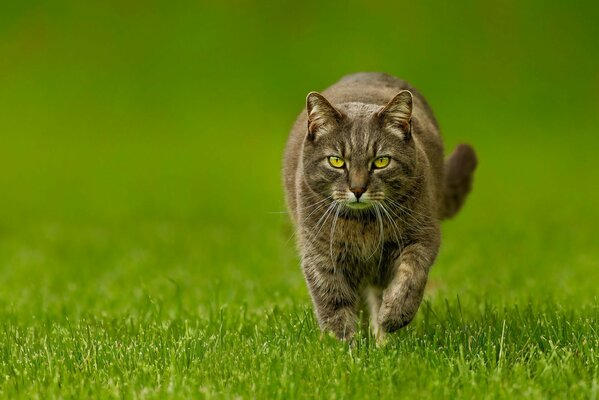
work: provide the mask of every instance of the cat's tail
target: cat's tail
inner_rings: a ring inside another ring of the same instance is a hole
[[[442,219],[451,218],[461,209],[471,188],[474,174],[477,164],[477,158],[473,148],[469,145],[461,143],[445,161],[444,192],[441,214]]]

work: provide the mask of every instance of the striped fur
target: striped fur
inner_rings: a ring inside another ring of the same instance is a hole
[[[332,332],[341,339],[350,339],[355,334],[358,311],[363,308],[369,312],[372,329],[378,340],[409,323],[416,313],[421,302],[429,271],[437,255],[440,243],[440,219],[456,215],[471,187],[476,158],[471,147],[462,145],[444,162],[443,145],[436,120],[425,99],[409,84],[391,76],[378,73],[358,73],[344,78],[320,94],[313,92],[308,95],[306,109],[299,116],[290,134],[284,156],[283,171],[287,205],[297,230],[297,244],[302,260],[302,268],[313,302],[319,323],[323,330]],[[390,157],[389,165],[381,169],[373,168],[373,160],[381,156]],[[345,162],[342,168],[334,168],[327,161],[330,156],[341,157]]]

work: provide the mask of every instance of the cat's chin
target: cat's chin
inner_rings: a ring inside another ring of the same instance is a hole
[[[343,204],[348,208],[352,210],[358,211],[365,210],[371,208],[373,204],[372,203],[362,202],[347,202]]]

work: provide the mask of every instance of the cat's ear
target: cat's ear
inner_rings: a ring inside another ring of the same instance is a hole
[[[308,118],[308,134],[310,139],[312,140],[319,134],[325,133],[337,124],[339,123],[343,116],[343,114],[335,108],[320,94],[316,92],[311,92],[307,95],[306,102],[306,107]]]
[[[379,119],[381,118],[383,125],[390,130],[398,132],[403,138],[407,139],[411,137],[411,123],[413,104],[413,97],[411,92],[407,90],[403,90],[396,95],[391,101],[378,112]]]

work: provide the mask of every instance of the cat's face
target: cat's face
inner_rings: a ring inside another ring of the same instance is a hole
[[[412,97],[411,92],[403,91],[384,107],[354,103],[341,104],[335,109],[322,95],[312,92],[307,97],[308,123],[308,135],[304,143],[303,156],[303,164],[305,180],[308,186],[323,199],[327,198],[356,213],[372,210],[374,205],[386,202],[390,206],[408,192],[414,180],[415,152],[411,131]]]

